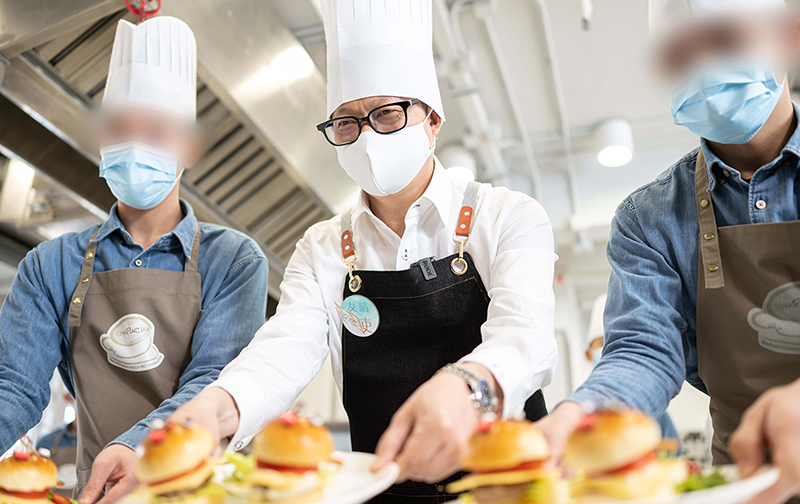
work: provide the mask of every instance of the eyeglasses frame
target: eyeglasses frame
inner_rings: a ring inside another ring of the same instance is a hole
[[[368,112],[367,116],[360,118],[353,116],[345,116],[329,119],[317,125],[316,127],[330,144],[336,147],[346,146],[355,143],[360,137],[363,128],[363,124],[367,123],[374,132],[383,135],[387,135],[395,133],[405,128],[408,124],[408,109],[415,105],[423,102],[419,99],[411,99],[382,105],[373,109]],[[405,119],[403,126],[396,130],[389,132],[380,132],[372,123],[370,116],[377,110],[392,106],[402,106],[404,111]],[[325,131],[328,125],[343,119],[350,119],[355,120],[358,124],[358,134],[353,141],[341,144],[337,144],[330,140]]]

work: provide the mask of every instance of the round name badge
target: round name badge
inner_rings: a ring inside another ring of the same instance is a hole
[[[379,327],[380,317],[377,309],[373,302],[361,295],[351,295],[344,299],[341,305],[335,304],[339,317],[343,324],[350,332],[359,337],[368,337],[375,333]]]

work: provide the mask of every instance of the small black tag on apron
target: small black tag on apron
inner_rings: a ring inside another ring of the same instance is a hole
[[[426,281],[429,281],[437,277],[437,274],[433,265],[431,258],[425,258],[420,260],[418,264],[421,270]]]

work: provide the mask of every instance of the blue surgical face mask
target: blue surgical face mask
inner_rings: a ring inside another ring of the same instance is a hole
[[[745,144],[752,140],[764,125],[774,110],[783,92],[786,79],[780,84],[775,77],[771,65],[764,61],[754,60],[724,64],[696,75],[675,90],[671,96],[671,111],[675,124],[686,127],[696,134],[710,141],[723,144]]]
[[[162,202],[178,183],[177,170],[178,161],[175,157],[144,144],[130,142],[106,147],[101,150],[100,177],[105,178],[110,189],[116,198],[127,205],[141,210],[154,208]]]

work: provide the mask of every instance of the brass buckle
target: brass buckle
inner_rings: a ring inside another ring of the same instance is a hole
[[[468,269],[468,265],[463,257],[465,246],[469,238],[469,235],[464,239],[457,239],[455,232],[453,235],[453,241],[458,244],[458,257],[454,258],[451,262],[450,266],[453,273],[458,276],[464,275]]]
[[[348,286],[349,290],[353,293],[356,293],[360,289],[362,285],[362,281],[359,275],[354,275],[355,268],[354,263],[357,258],[357,254],[354,250],[354,256],[345,261],[343,258],[343,262],[348,266],[348,277],[349,275]]]

